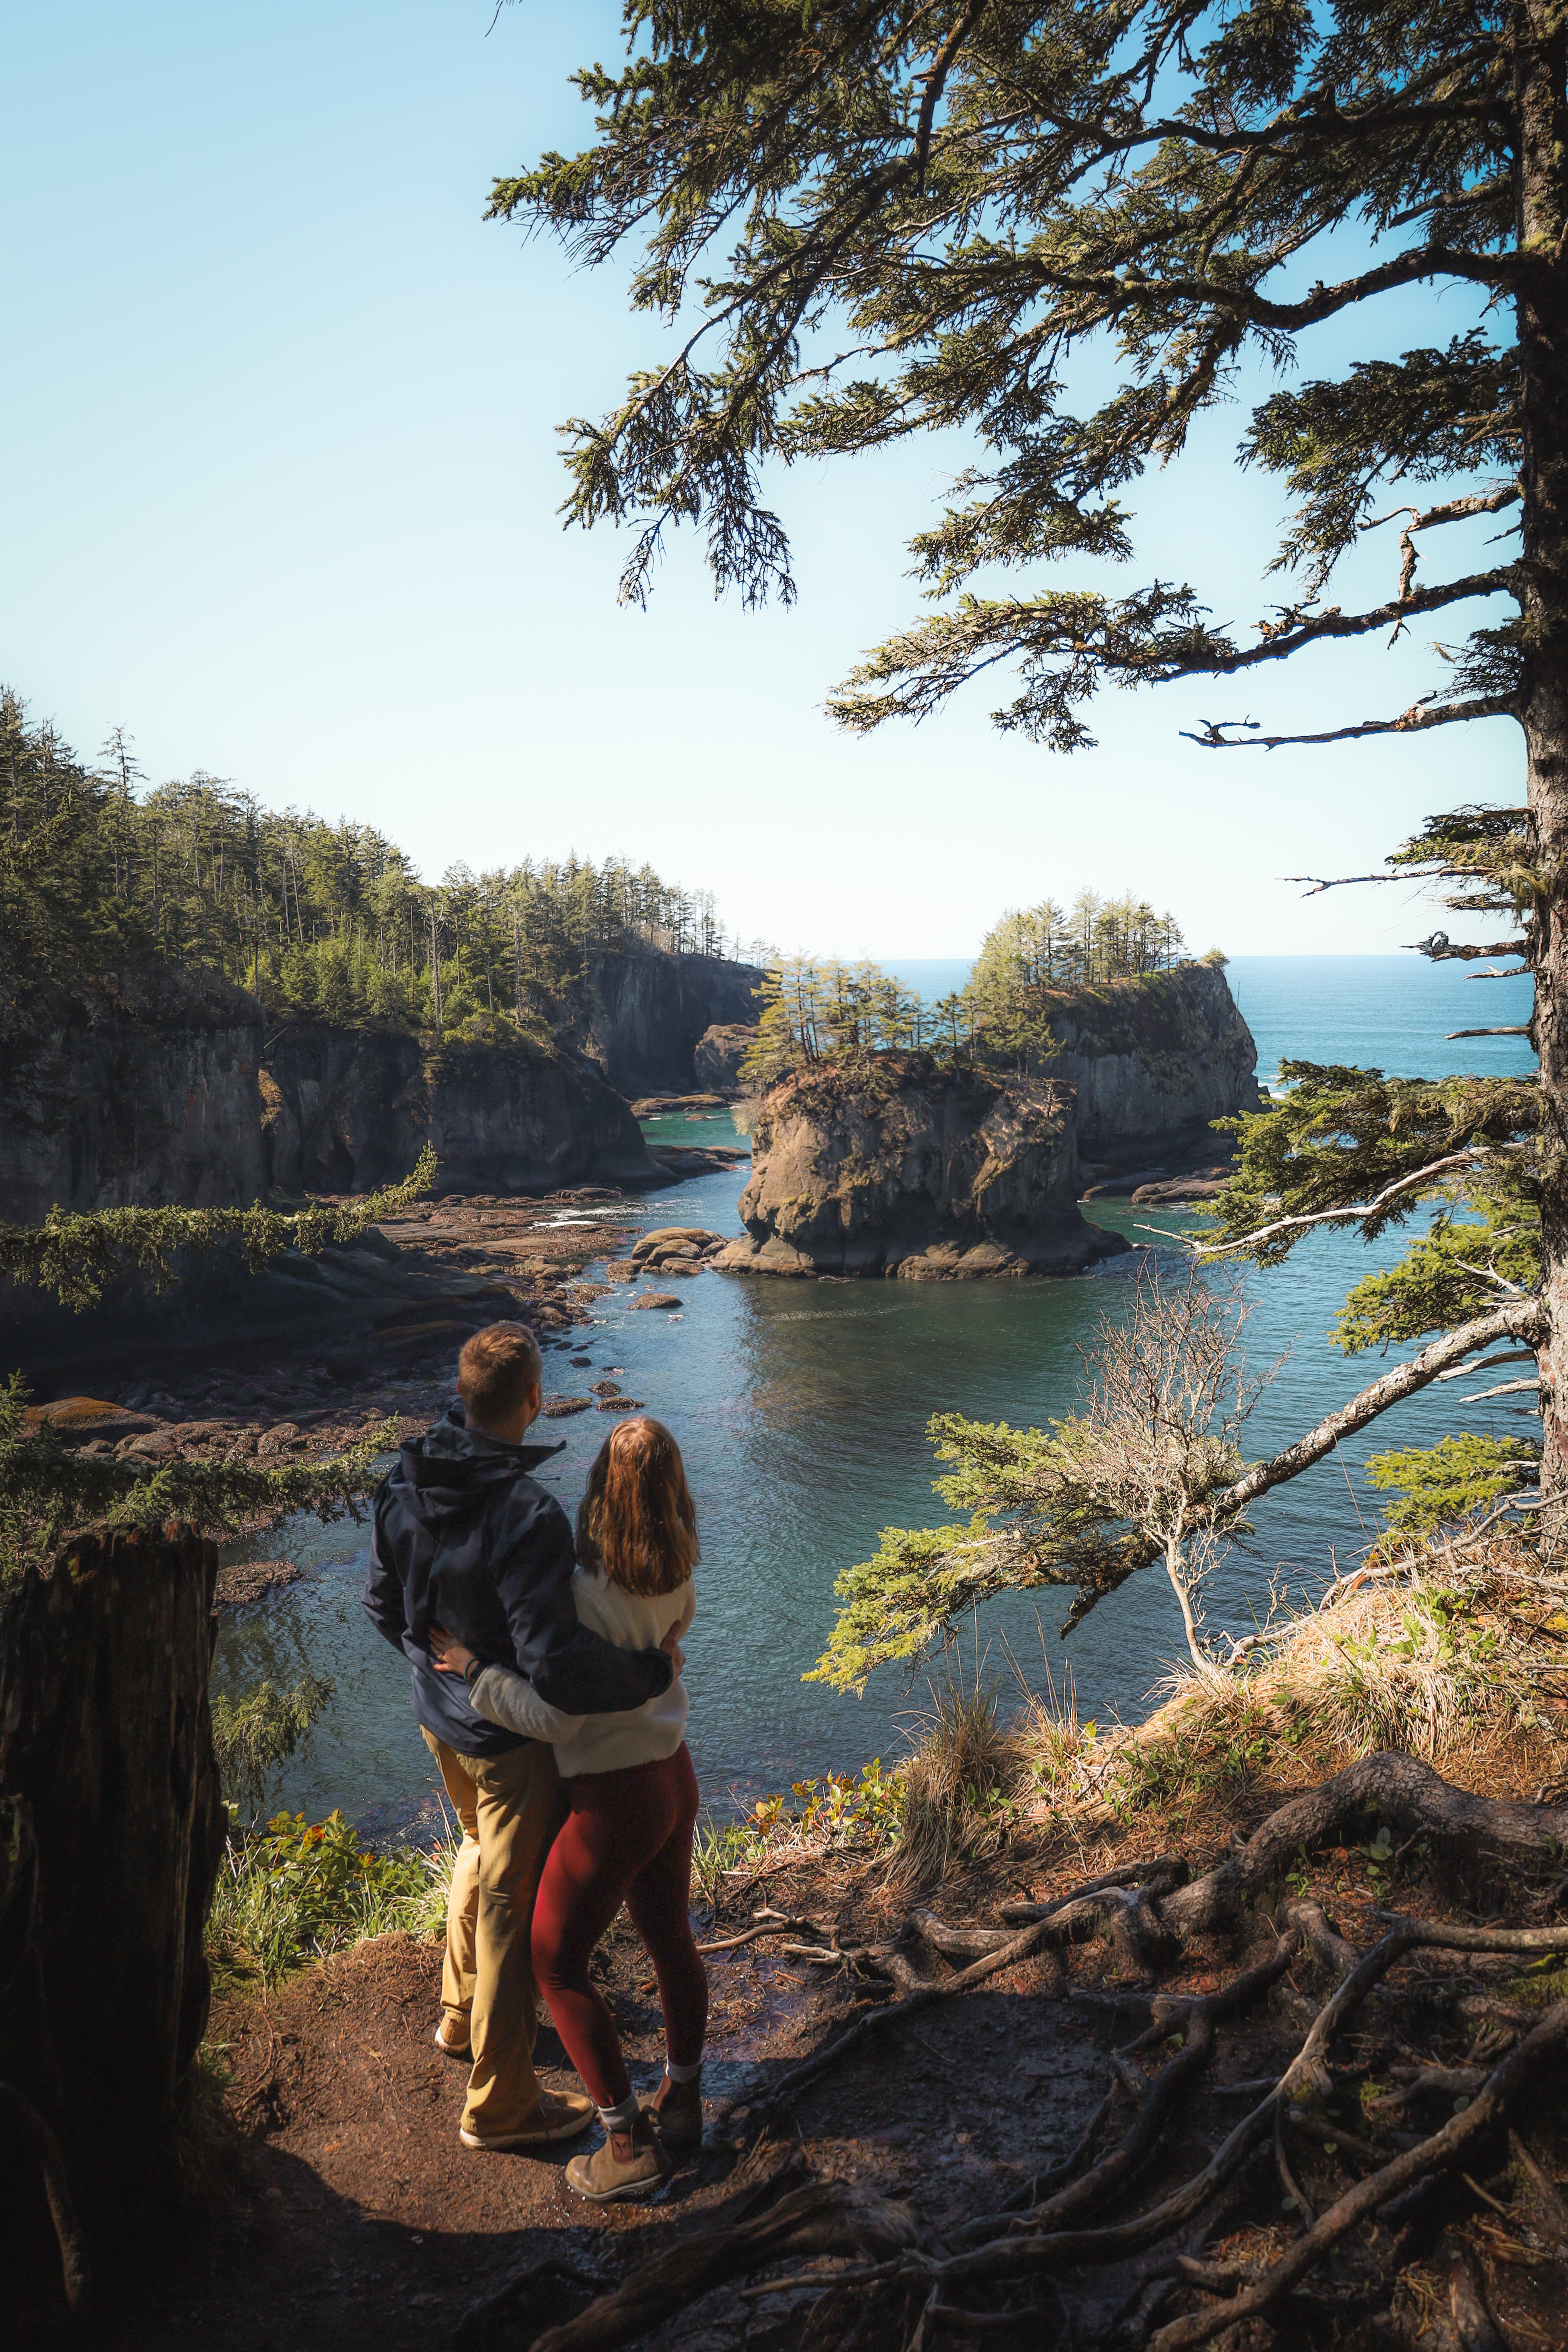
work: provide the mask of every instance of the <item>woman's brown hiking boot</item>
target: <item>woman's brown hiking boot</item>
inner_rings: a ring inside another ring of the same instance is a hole
[[[575,2192],[598,2204],[640,2199],[654,2193],[672,2175],[674,2165],[647,2112],[640,2111],[627,2130],[609,2130],[604,2145],[591,2154],[574,2157],[565,2168],[566,2182]]]
[[[655,2123],[665,2146],[672,2151],[683,2152],[700,2147],[703,2137],[704,2119],[700,2074],[688,2082],[677,2083],[667,2073],[651,2098],[644,2102],[644,2111]]]

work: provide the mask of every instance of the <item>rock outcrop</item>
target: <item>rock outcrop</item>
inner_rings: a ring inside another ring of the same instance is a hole
[[[1166,972],[1061,992],[1059,1007],[1048,1016],[1055,1050],[1047,1066],[1047,1076],[1067,1082],[1075,1091],[1077,1139],[1080,1160],[1114,1169],[1169,1163],[1185,1150],[1200,1148],[1212,1160],[1216,1145],[1209,1122],[1258,1108],[1257,1047],[1220,968],[1193,962]]]
[[[754,1024],[757,1007],[753,993],[764,978],[759,968],[720,958],[647,951],[601,951],[589,956],[584,978],[570,991],[555,1024],[557,1039],[584,1052],[599,1065],[610,1085],[631,1098],[663,1091],[688,1093],[699,1085],[693,1061],[699,1042],[711,1027]]]
[[[171,966],[155,966],[113,992],[93,991],[71,1001],[39,999],[0,1035],[0,1216],[16,1223],[39,1223],[53,1205],[77,1212],[173,1202],[200,1207],[246,1205],[259,1196],[263,1177],[259,1074],[262,1008],[247,992],[209,977],[191,978]]]
[[[275,1046],[266,1073],[268,1180],[284,1191],[363,1192],[406,1173],[427,1139],[437,1152],[444,1189],[527,1193],[584,1184],[646,1185],[661,1180],[628,1105],[590,1060],[574,1052],[543,1053],[518,1042],[498,1025],[492,1040],[471,1035],[439,1048],[400,1033],[358,1034],[313,1025],[291,1030]]]
[[[737,1098],[742,1090],[739,1066],[757,1034],[754,1024],[728,1023],[711,1025],[698,1042],[694,1055],[694,1069],[697,1084],[727,1100]]]
[[[739,1205],[747,1234],[711,1262],[728,1270],[795,1275],[897,1276],[909,1280],[1074,1273],[1098,1258],[1125,1250],[1127,1243],[1088,1223],[1079,1212],[1073,1092],[1050,1080],[1005,1079],[914,1055],[888,1054],[857,1069],[835,1063],[797,1073],[763,1098],[752,1129],[753,1172]]]

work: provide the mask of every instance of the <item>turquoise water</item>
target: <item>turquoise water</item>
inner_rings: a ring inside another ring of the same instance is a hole
[[[684,1450],[701,1518],[700,1612],[689,1643],[692,1752],[710,1803],[899,1749],[927,1688],[885,1671],[858,1701],[801,1679],[821,1653],[833,1619],[835,1576],[872,1551],[882,1526],[938,1523],[925,1423],[937,1408],[1026,1423],[1069,1408],[1083,1375],[1079,1352],[1100,1314],[1116,1311],[1138,1259],[1130,1255],[1075,1281],[943,1286],[789,1282],[706,1274],[681,1286],[679,1314],[630,1313],[612,1290],[574,1351],[593,1356],[594,1372],[572,1371],[563,1352],[546,1356],[549,1392],[574,1393],[605,1372],[672,1426]],[[338,1705],[279,1780],[275,1796],[318,1816],[334,1804],[373,1826],[405,1819],[429,1790],[428,1758],[408,1715],[405,1674],[359,1610],[366,1543],[362,1530],[299,1526],[250,1549],[309,1561],[319,1572],[300,1596],[225,1625],[215,1671],[219,1687],[246,1688],[265,1674],[293,1679],[306,1664],[338,1678]],[[1529,983],[1466,984],[1460,968],[1382,958],[1237,960],[1229,974],[1269,1076],[1282,1055],[1369,1063],[1413,1074],[1531,1067],[1524,1040],[1441,1042],[1445,1029],[1525,1019]],[[1359,1473],[1369,1451],[1430,1441],[1446,1429],[1529,1430],[1506,1402],[1462,1408],[1451,1389],[1413,1402],[1258,1509],[1253,1550],[1226,1559],[1209,1601],[1210,1624],[1244,1630],[1266,1605],[1271,1576],[1310,1591],[1363,1543],[1374,1516]],[[1183,1644],[1178,1614],[1164,1582],[1147,1571],[1095,1611],[1065,1644],[1058,1637],[1069,1593],[1015,1596],[989,1606],[963,1633],[963,1660],[1037,1687],[1070,1666],[1084,1713],[1136,1715]],[[1396,1235],[1370,1251],[1350,1235],[1321,1234],[1270,1273],[1247,1273],[1249,1362],[1288,1359],[1250,1426],[1249,1453],[1272,1452],[1384,1368],[1337,1355],[1324,1337],[1349,1283],[1399,1254]],[[738,1232],[736,1173],[651,1196],[636,1215]],[[572,1508],[607,1420],[594,1412],[545,1426],[566,1443],[546,1480]],[[1170,1234],[1184,1219],[1096,1202],[1093,1218],[1177,1264]],[[725,1140],[731,1128],[723,1116],[649,1125],[663,1140]]]

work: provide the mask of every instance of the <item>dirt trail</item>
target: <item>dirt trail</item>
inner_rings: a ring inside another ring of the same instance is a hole
[[[414,2347],[438,2340],[516,2352],[694,2230],[750,2216],[778,2178],[853,2183],[907,2209],[923,2248],[952,2252],[973,2216],[1001,2211],[1072,2151],[1117,2074],[1135,2088],[1145,2060],[1118,2057],[1148,2026],[1152,1998],[1206,1993],[1233,1979],[1252,1945],[1274,1943],[1273,1910],[1247,1932],[1193,1936],[1174,1967],[1152,1977],[1113,1936],[1033,1953],[963,1994],[894,2018],[768,2117],[769,2087],[888,1995],[885,1985],[788,1954],[789,1936],[710,1956],[713,1999],[708,2144],[656,2201],[596,2212],[564,2187],[565,2149],[542,2159],[469,2155],[456,2139],[464,2072],[433,2050],[439,1950],[397,1937],[360,1947],[294,1979],[267,2000],[223,2003],[212,2027],[233,2071],[227,2185],[204,2225],[104,2336],[114,2352],[150,2352],[157,2346]],[[1325,2276],[1247,2337],[1247,2350],[1455,2352],[1448,2316],[1456,2263],[1479,2282],[1506,2352],[1554,2352],[1568,2343],[1568,2266],[1551,2255],[1549,2221],[1505,2149],[1474,2186],[1457,2175],[1436,2189],[1420,2227],[1373,2221],[1359,2254],[1386,2304],[1385,2263],[1400,2273],[1393,2329]],[[1289,2063],[1331,1979],[1304,1947],[1271,1995],[1219,2026],[1216,2054],[1131,2186],[1095,2217],[1142,2210],[1201,2168],[1258,2089]],[[820,2352],[845,2340],[857,2314],[839,2297],[809,2317],[831,2281],[819,2273],[809,2290],[759,2295],[721,2284],[637,2340],[667,2352]],[[909,1906],[882,1866],[842,1856],[808,1861],[730,1889],[728,1914],[703,1933],[735,1933],[766,1903],[847,1947],[887,1935]],[[1469,1915],[1415,1859],[1392,1866],[1369,1848],[1332,1843],[1291,1871],[1288,1899],[1318,1903],[1337,1931],[1363,1951],[1377,1942],[1388,1905],[1437,1918]],[[1043,1900],[1152,1848],[1150,1822],[1103,1826],[1098,1845],[1016,1846],[945,1885],[934,1905],[949,1921],[994,1920],[1022,1895]],[[1039,2279],[1018,2341],[1136,2347],[1149,2338],[1134,2318],[1170,2249]],[[1272,2263],[1300,2231],[1263,2144],[1186,2240],[1211,2264]],[[1492,2063],[1502,2012],[1489,1996],[1521,1963],[1430,1954],[1417,1979],[1452,1974],[1451,2064]],[[623,1921],[599,1962],[636,2080],[651,2085],[661,2051],[646,1958]],[[1363,2166],[1352,2113],[1341,2148],[1331,2133],[1292,2133],[1291,2159],[1310,2210],[1321,2214]],[[1396,2068],[1410,1993],[1392,1990],[1371,2006],[1335,2061],[1348,2083]],[[1557,2098],[1521,2119],[1537,2154],[1560,2180],[1568,2157]],[[1224,1858],[1233,1823],[1215,1818],[1194,1866]],[[545,2024],[537,2053],[545,2082],[564,2082],[560,2048]],[[865,2345],[895,2352],[900,2325],[885,2309]],[[1428,2131],[1454,2104],[1447,2093],[1410,2110]],[[1145,2062],[1157,2069],[1180,2044],[1180,2029]]]

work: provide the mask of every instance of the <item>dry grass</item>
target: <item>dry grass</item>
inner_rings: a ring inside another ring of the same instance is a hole
[[[1016,1799],[1025,1769],[1025,1749],[1017,1730],[1002,1723],[996,1683],[983,1681],[978,1666],[973,1683],[965,1685],[961,1664],[952,1680],[931,1686],[931,1706],[911,1715],[919,1734],[899,1775],[901,1785],[900,1834],[892,1871],[893,1881],[909,1887],[940,1883],[954,1861],[981,1861],[998,1852],[1018,1818]]]
[[[1233,1803],[1245,1815],[1248,1792],[1265,1786],[1274,1795],[1311,1784],[1361,1756],[1393,1748],[1422,1758],[1458,1786],[1530,1795],[1568,1782],[1568,1576],[1548,1576],[1536,1554],[1511,1538],[1418,1548],[1341,1581],[1318,1610],[1277,1626],[1221,1684],[1173,1676],[1165,1703],[1137,1727],[1081,1726],[1069,1701],[1034,1701],[1016,1727],[1037,1792],[1033,1818],[1058,1827],[1090,1816],[1165,1820],[1175,1835],[1219,1822]]]

